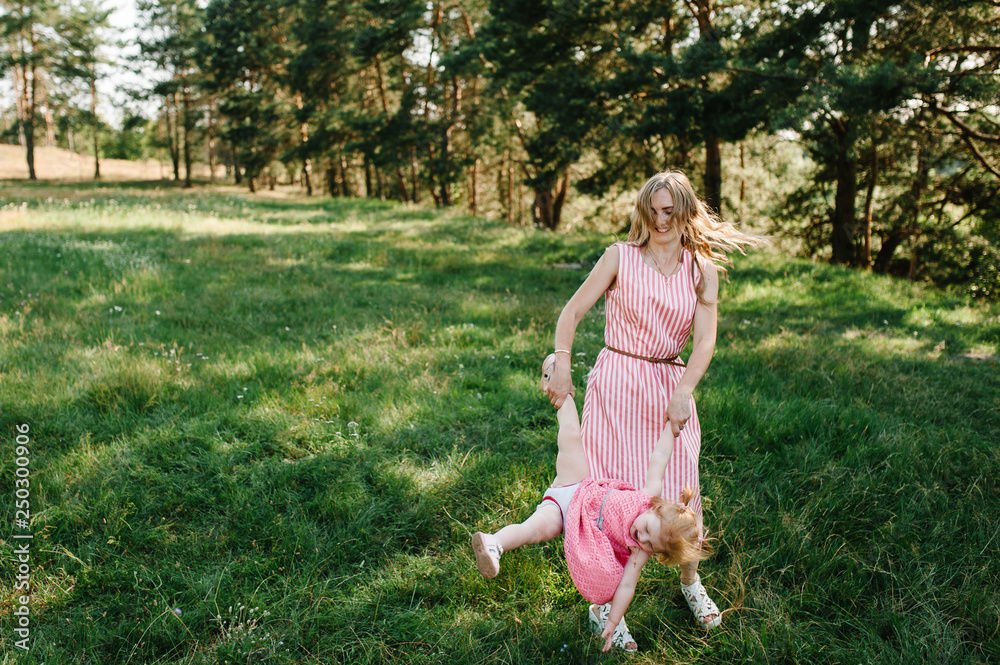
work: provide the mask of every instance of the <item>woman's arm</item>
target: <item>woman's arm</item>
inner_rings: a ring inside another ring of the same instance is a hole
[[[718,296],[719,281],[718,272],[714,264],[706,261],[704,273],[705,287],[703,296],[710,304],[698,303],[693,320],[693,343],[692,352],[680,381],[673,392],[667,408],[666,418],[675,437],[680,435],[681,428],[691,416],[690,398],[695,388],[710,364],[715,347],[717,328],[717,307],[715,303]]]
[[[667,465],[672,457],[675,444],[675,438],[670,427],[665,427],[653,450],[648,463],[646,480],[642,491],[652,496],[661,496],[663,480]]]
[[[632,600],[637,582],[642,569],[650,556],[641,550],[634,550],[626,564],[623,576],[614,594],[608,619],[601,637],[605,638],[606,642],[602,650],[606,652],[611,648],[615,629],[627,610]]]
[[[605,252],[587,278],[563,309],[557,322],[555,336],[555,348],[571,352],[577,326],[583,317],[614,282],[617,276],[619,265],[619,254],[617,246],[611,245]],[[571,353],[556,353],[555,369],[546,391],[554,408],[560,408],[567,395],[574,392],[570,372],[572,361]]]

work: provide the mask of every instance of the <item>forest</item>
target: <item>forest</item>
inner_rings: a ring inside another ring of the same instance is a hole
[[[107,48],[123,39],[109,24],[110,9],[96,0],[1,0],[0,73],[13,91],[11,107],[0,112],[0,141],[23,146],[31,179],[47,177],[33,167],[38,145],[57,145],[94,155],[94,177],[99,179],[101,155],[163,154],[182,188],[198,183],[201,163],[207,180],[226,181],[254,190],[294,182],[310,195],[381,198],[467,211],[517,224],[564,230],[567,208],[588,209],[591,223],[614,233],[627,224],[627,199],[648,175],[666,168],[684,170],[720,215],[774,236],[793,253],[851,267],[949,286],[973,298],[1000,298],[1000,4],[996,0],[745,2],[696,0],[139,0],[132,55],[116,65],[155,73],[133,95],[155,110],[150,117],[128,113],[116,128],[98,114],[98,81],[109,74]]]

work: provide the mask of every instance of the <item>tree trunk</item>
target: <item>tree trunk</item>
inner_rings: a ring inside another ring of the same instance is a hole
[[[388,116],[389,111],[388,107],[386,87],[382,70],[380,55],[375,55],[375,68],[377,76],[377,81],[383,112]],[[408,202],[408,191],[401,167],[397,164],[394,169],[399,190],[400,199],[404,202]],[[381,193],[381,185],[380,188],[380,198],[384,198]]]
[[[26,76],[22,77],[22,67],[15,65],[12,78],[15,98],[15,115],[18,132],[18,138],[19,144],[22,148],[26,147],[24,119],[26,115],[25,107],[27,96],[23,88],[22,83],[26,80]],[[14,48],[13,42],[10,48],[13,52]]]
[[[192,165],[191,142],[192,124],[190,106],[190,92],[186,80],[182,78],[182,94],[183,108],[182,112],[183,128],[183,153],[185,168],[185,174],[184,187],[188,188],[192,187]]]
[[[746,188],[745,153],[745,147],[743,142],[740,142],[740,163],[741,175],[739,199],[739,217],[742,222],[744,216],[744,212]]]
[[[232,143],[232,156],[234,179],[235,184],[238,185],[242,183],[242,177],[239,158],[239,151],[237,143]]]
[[[883,240],[880,250],[874,262],[873,270],[878,273],[885,273],[889,271],[894,252],[905,240],[911,237],[920,235],[919,219],[920,203],[928,182],[928,169],[923,148],[919,148],[917,154],[917,170],[912,181],[910,191],[903,204],[904,209],[900,217],[902,227],[893,230],[888,237]],[[909,273],[912,277],[916,269],[916,248],[911,258]]]
[[[214,106],[214,100],[209,102],[208,111],[208,139],[207,143],[208,151],[208,163],[210,171],[210,181],[215,182],[215,170],[217,165],[216,146],[216,135]]]
[[[46,133],[46,138],[45,143],[46,147],[53,147],[56,145],[55,132],[55,124],[51,105],[49,99],[47,78],[43,75],[38,77],[40,80],[40,86],[39,101],[35,104],[42,107]]]
[[[551,190],[547,188],[535,188],[535,198],[532,205],[532,220],[535,226],[545,228],[552,230],[554,226],[552,222],[552,198]]]
[[[173,167],[174,181],[180,181],[179,170],[179,140],[177,124],[175,112],[176,104],[176,93],[171,93],[166,96],[166,120],[169,145],[169,150]]]
[[[365,191],[366,198],[373,198],[372,172],[370,160],[367,154],[364,155]]]
[[[832,236],[831,241],[832,251],[831,264],[853,264],[855,260],[855,247],[856,219],[855,210],[857,187],[857,161],[850,153],[851,147],[847,143],[848,129],[845,122],[839,119],[831,122],[837,141],[836,170],[837,186],[832,224]]]
[[[351,186],[348,173],[348,161],[346,156],[342,151],[339,156],[339,168],[341,192],[342,196],[346,197],[350,197],[354,195]]]
[[[327,191],[330,196],[336,198],[339,194],[339,187],[336,181],[336,163],[332,158],[327,160],[327,165],[325,173],[326,177]]]
[[[93,125],[94,163],[95,167],[94,176],[95,180],[101,180],[99,154],[100,150],[99,139],[99,123],[96,110],[97,103],[96,74],[91,64],[91,75],[89,80],[91,97],[91,114]]]
[[[44,116],[46,128],[46,147],[56,147],[55,128],[55,122],[51,106],[46,99],[44,107]]]
[[[480,161],[477,157],[471,168],[470,188],[469,199],[469,209],[470,215],[477,215],[478,195],[478,180]]]
[[[891,232],[887,238],[883,239],[881,247],[873,263],[873,271],[877,273],[884,274],[888,272],[895,250],[908,238],[912,235],[912,230],[908,229],[896,229]]]
[[[21,88],[23,99],[21,106],[23,114],[20,122],[24,128],[24,143],[29,174],[29,180],[38,180],[35,170],[34,149],[35,145],[34,138],[34,124],[36,92],[36,75],[34,62],[32,58],[31,65],[21,65],[22,84]],[[33,33],[31,42],[33,54],[35,45]]]
[[[311,162],[308,156],[309,152],[308,150],[309,134],[307,122],[302,122],[299,127],[300,139],[300,143],[303,151],[302,172],[303,179],[307,192],[307,196],[312,196],[312,188],[310,176],[311,168]],[[296,93],[294,99],[296,105],[300,113],[304,107],[301,94]]]
[[[524,181],[520,179],[518,181],[518,203],[517,226],[523,226],[524,222]]]
[[[535,199],[532,205],[532,214],[534,225],[554,231],[558,227],[561,216],[561,210],[565,201],[569,180],[568,168],[564,173],[559,184],[559,189],[554,195],[551,187],[539,187],[535,189]]]
[[[722,197],[721,190],[722,177],[721,158],[721,142],[712,124],[712,119],[709,111],[705,111],[703,115],[703,127],[705,143],[705,156],[704,193],[706,205],[717,213],[721,212]],[[695,17],[698,27],[699,39],[717,44],[718,38],[713,23],[713,17],[714,9],[712,0],[695,0],[687,4]],[[702,79],[701,88],[707,93],[711,92],[707,77]]]
[[[857,261],[858,267],[867,270],[871,270],[871,232],[873,217],[873,196],[878,174],[878,157],[876,144],[873,138],[871,150],[869,168],[870,170],[865,201],[861,233],[862,237],[862,243],[859,249],[860,253]]]
[[[420,203],[420,185],[418,177],[418,169],[417,150],[416,145],[411,145],[410,156],[411,186],[411,198],[414,203]]]
[[[705,200],[709,207],[717,213],[721,212],[722,195],[721,190],[722,183],[721,162],[721,143],[718,137],[712,136],[706,138],[706,160],[704,181],[705,191]]]

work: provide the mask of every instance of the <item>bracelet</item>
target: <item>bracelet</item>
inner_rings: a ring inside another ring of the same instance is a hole
[[[564,353],[568,355],[572,355],[570,351],[569,350],[561,349],[555,349],[554,353]]]

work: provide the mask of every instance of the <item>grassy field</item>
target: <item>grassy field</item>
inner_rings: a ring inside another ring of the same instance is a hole
[[[707,523],[719,550],[700,572],[726,616],[718,632],[701,634],[678,591],[677,571],[650,563],[628,618],[641,652],[601,654],[561,555],[561,540],[507,554],[498,579],[483,581],[470,554],[469,535],[528,515],[554,471],[555,417],[536,385],[559,310],[586,274],[557,265],[592,260],[612,238],[537,232],[447,213],[374,201],[260,197],[208,189],[3,183],[0,192],[0,434],[0,487],[11,526],[0,532],[0,639],[3,663],[849,663],[984,663],[1000,659],[1000,361],[1000,310],[909,283],[764,253],[739,260],[723,290],[717,354],[696,395],[704,433],[702,468]],[[23,533],[31,533],[30,651],[15,648],[17,555]],[[14,527],[17,427],[28,425],[31,529]],[[577,387],[602,344],[601,304],[582,324],[574,347]]]

